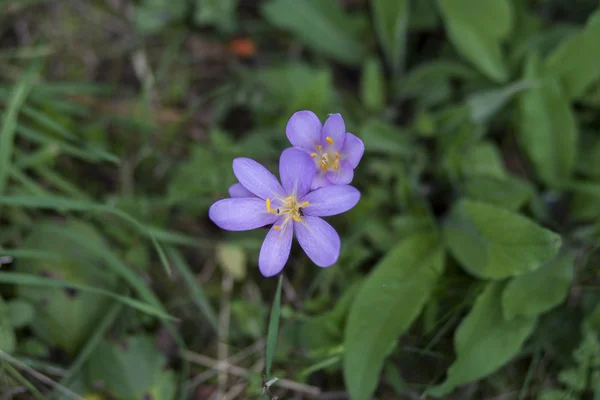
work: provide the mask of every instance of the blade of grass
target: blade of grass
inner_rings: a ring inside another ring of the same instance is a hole
[[[271,311],[268,327],[266,349],[266,360],[265,364],[266,372],[266,379],[268,382],[271,378],[271,369],[273,357],[276,346],[278,334],[280,313],[281,301],[281,292],[283,275],[280,275],[278,281],[276,292]]]
[[[22,113],[30,118],[41,126],[51,131],[56,133],[64,138],[77,141],[78,137],[70,132],[60,124],[54,120],[43,113],[34,108],[30,106],[24,105],[22,109]]]
[[[17,370],[9,363],[7,361],[3,366],[6,370],[10,376],[22,385],[26,387],[31,394],[38,400],[45,400],[46,398],[42,393]]]
[[[12,91],[8,105],[3,117],[2,126],[0,129],[0,195],[4,192],[11,165],[12,154],[19,112],[33,86],[40,69],[40,63],[36,60],[23,75]]]
[[[24,249],[0,249],[0,257],[6,256],[15,259],[36,259],[55,260],[59,260],[60,258],[57,254],[35,249]]]
[[[215,332],[217,332],[217,319],[216,314],[201,287],[195,278],[192,272],[182,256],[175,248],[167,248],[167,253],[170,260],[172,261],[175,268],[183,278],[190,292],[193,301],[207,320],[208,320]]]
[[[9,271],[3,271],[0,275],[0,283],[20,285],[39,286],[62,288],[71,288],[108,297],[120,302],[141,312],[147,314],[154,316],[161,319],[177,320],[174,317],[152,305],[102,289],[59,279],[49,278],[28,274],[17,273]]]
[[[52,194],[49,192],[36,182],[18,169],[16,168],[11,168],[11,172],[10,176],[20,183],[24,189],[28,191],[32,195],[44,197]]]

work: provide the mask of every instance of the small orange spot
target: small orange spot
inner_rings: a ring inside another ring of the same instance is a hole
[[[341,153],[337,152],[335,154],[336,159],[339,159],[340,158],[340,154]]]
[[[317,153],[312,153],[311,156],[312,158],[316,158],[317,157]]]
[[[324,163],[322,163],[320,167],[323,171],[326,171],[327,167],[328,166]]]
[[[280,230],[280,226],[275,226],[277,225],[273,226],[273,230],[274,229],[278,231]]]
[[[322,146],[321,145],[317,145],[316,148],[318,150],[322,150]]]
[[[253,56],[257,51],[256,45],[252,39],[244,37],[239,37],[234,39],[229,42],[229,50],[234,54],[239,57],[247,58]]]
[[[333,144],[333,140],[332,138],[328,136],[327,138],[326,136],[326,140],[329,144]]]

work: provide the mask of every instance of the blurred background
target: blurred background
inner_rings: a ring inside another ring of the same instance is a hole
[[[597,253],[600,216],[600,16],[598,0],[1,0],[0,13],[0,399],[170,400],[175,399],[422,399],[600,399],[600,278]],[[324,121],[330,113],[342,113],[347,130],[364,140],[366,151],[352,184],[362,191],[362,199],[352,211],[328,219],[343,239],[339,263],[325,270],[314,266],[295,243],[282,279],[278,338],[268,375],[265,353],[269,317],[279,279],[261,277],[256,263],[265,231],[225,232],[208,220],[208,209],[235,181],[231,167],[234,157],[252,157],[276,173],[279,154],[289,145],[284,129],[293,112],[312,109]]]

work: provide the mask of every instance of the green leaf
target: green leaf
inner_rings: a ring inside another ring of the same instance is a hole
[[[446,241],[453,255],[466,270],[477,277],[487,279],[503,279],[511,276],[515,276],[536,270],[544,263],[555,257],[561,244],[561,239],[559,235],[540,226],[527,218],[508,210],[484,203],[470,200],[461,200],[455,204],[445,225],[444,233]]]
[[[374,112],[380,112],[385,106],[385,80],[381,66],[378,60],[370,57],[365,63],[363,67],[361,81],[361,98],[362,102],[367,109]]]
[[[194,14],[194,20],[197,24],[202,25],[211,24],[217,26],[222,32],[230,32],[235,29],[236,17],[236,11],[238,4],[238,0],[196,0],[196,10]]]
[[[1,350],[7,353],[11,353],[15,351],[16,345],[16,337],[13,326],[10,319],[8,307],[0,295],[0,350]]]
[[[549,73],[560,81],[565,94],[570,98],[575,98],[581,96],[590,85],[600,77],[600,52],[598,52],[598,44],[600,41],[600,10],[598,10],[590,16],[584,29],[577,34],[573,35],[562,41],[560,45],[550,54],[546,60]]]
[[[32,304],[28,302],[21,299],[16,299],[7,303],[8,313],[9,318],[14,328],[20,328],[24,327],[28,325],[34,320],[35,316],[35,310],[32,305]]]
[[[291,31],[307,45],[317,51],[322,52],[343,63],[351,65],[359,65],[364,59],[366,51],[357,29],[355,22],[344,12],[338,2],[332,1],[310,0],[299,1],[293,0],[273,0],[263,6],[262,10],[266,19],[275,26]]]
[[[344,341],[345,354],[343,368],[345,382],[353,400],[369,400],[377,385],[384,361],[395,342],[411,325],[420,313],[444,268],[444,254],[437,235],[428,232],[414,235],[401,242],[394,248],[378,263],[362,285],[350,310],[346,325]]]
[[[503,179],[507,177],[508,175],[505,170],[501,152],[494,143],[488,141],[484,141],[477,144],[469,150],[466,154],[462,153],[460,161],[461,161],[461,169],[464,174],[468,176],[485,176],[493,178]]]
[[[147,34],[157,33],[171,22],[183,19],[185,17],[187,5],[185,0],[143,0],[134,10],[134,22],[137,29],[141,32]]]
[[[475,65],[483,74],[497,82],[504,82],[509,78],[501,48],[501,42],[508,37],[512,28],[513,20],[511,4],[508,0],[484,0],[473,2],[469,0],[438,0],[438,6],[443,16],[448,36],[459,53]]]
[[[158,392],[164,395],[157,398],[169,400],[174,398],[174,377],[171,371],[163,371],[167,363],[166,357],[158,352],[150,338],[145,336],[132,336],[118,342],[105,341],[100,343],[90,357],[86,369],[86,380],[91,387],[99,386],[118,400],[143,400],[148,398],[152,392]]]
[[[521,275],[510,280],[502,296],[502,303],[504,316],[508,320],[518,317],[525,317],[532,318],[550,310],[564,301],[568,294],[573,277],[573,266],[574,258],[571,254],[564,252],[531,273]]]
[[[505,364],[518,353],[522,345],[532,332],[536,322],[534,318],[517,317],[509,321],[505,320],[503,316],[501,299],[505,284],[501,282],[487,283],[485,290],[478,297],[470,313],[463,319],[454,336],[454,343],[456,354],[456,360],[449,369],[445,382],[426,391],[426,393],[436,397],[441,397],[445,396],[461,385],[478,380],[489,375],[494,372]]]
[[[511,210],[517,210],[527,201],[532,197],[533,189],[527,182],[516,177],[508,176],[500,178],[494,176],[476,175],[465,177],[464,186],[464,192],[465,196],[471,199],[485,202]]]
[[[371,3],[375,27],[379,38],[380,43],[392,71],[396,74],[400,72],[404,64],[404,58],[406,50],[406,37],[408,29],[409,13],[409,0],[373,0]]]
[[[543,69],[540,59],[533,55],[528,58],[525,70],[525,79],[538,82],[536,86],[524,92],[519,95],[519,108],[520,112],[518,137],[521,145],[529,157],[541,179],[550,186],[557,186],[569,179],[575,166],[577,154],[578,132],[576,121],[567,97],[563,93],[557,80],[548,75]]]
[[[516,94],[523,90],[531,87],[531,83],[524,81],[521,81],[510,84],[503,88],[472,94],[467,98],[467,103],[469,107],[472,122],[477,124],[486,122],[504,107],[514,96]]]

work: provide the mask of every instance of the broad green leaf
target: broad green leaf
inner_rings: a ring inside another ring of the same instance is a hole
[[[353,400],[369,400],[377,385],[384,361],[395,342],[411,325],[420,313],[444,268],[444,254],[437,235],[428,232],[412,236],[401,242],[394,248],[378,263],[362,285],[351,307],[346,324],[344,343],[345,350],[343,367],[345,382]]]
[[[566,96],[573,98],[581,96],[587,87],[600,77],[600,53],[598,50],[598,44],[600,41],[600,9],[590,16],[584,29],[578,34],[572,35],[562,42],[548,57],[546,61],[549,73],[559,80]]]
[[[515,177],[509,176],[501,178],[495,176],[477,175],[470,175],[465,178],[464,185],[464,192],[465,196],[471,199],[485,202],[511,210],[517,210],[527,201],[532,197],[533,189],[527,182]]]
[[[307,45],[318,51],[322,52],[343,63],[351,65],[358,65],[363,61],[366,52],[363,42],[360,38],[355,21],[345,14],[338,2],[332,1],[310,0],[299,1],[293,0],[272,0],[263,6],[263,14],[268,21],[278,27],[291,31]]]
[[[408,28],[409,14],[409,0],[372,0],[371,4],[374,22],[380,43],[392,71],[396,74],[403,68],[406,49],[406,37]]]
[[[512,6],[508,0],[483,0],[474,2],[469,0],[438,0],[438,5],[444,19],[448,36],[460,54],[476,66],[483,74],[497,82],[504,82],[509,78],[500,43],[509,36],[513,25]]]
[[[596,181],[577,181],[569,184],[567,188],[573,192],[572,207],[572,218],[578,221],[591,221],[600,217],[600,182]]]
[[[147,34],[157,33],[167,25],[174,21],[181,20],[185,16],[187,5],[185,0],[142,0],[140,5],[136,6],[134,10],[134,22],[137,29],[141,32]]]
[[[467,98],[467,103],[470,109],[471,119],[473,123],[485,123],[504,107],[514,96],[516,94],[523,90],[532,87],[529,82],[520,81],[506,86],[504,88],[492,90],[484,92],[474,93]]]
[[[116,288],[116,277],[104,268],[102,259],[79,247],[76,243],[61,235],[60,231],[69,231],[83,239],[109,251],[106,242],[93,227],[87,224],[73,219],[68,221],[63,225],[55,221],[40,221],[33,232],[24,242],[24,247],[57,253],[59,260],[21,260],[16,264],[17,272],[60,279],[86,285],[92,285],[101,289],[112,291]],[[72,355],[83,344],[94,328],[95,321],[103,314],[112,301],[105,297],[72,289],[58,290],[51,288],[42,288],[25,285],[17,287],[20,296],[34,304],[37,314],[31,326],[40,336],[53,345],[61,347]]]
[[[562,91],[558,81],[550,76],[544,70],[540,60],[537,56],[533,55],[528,58],[525,70],[525,79],[538,82],[536,86],[524,92],[519,95],[519,108],[520,112],[518,137],[521,145],[529,157],[541,179],[550,186],[559,186],[569,179],[575,166],[577,154],[578,132],[576,121],[568,100]]]
[[[196,9],[194,15],[194,19],[197,24],[202,25],[209,24],[214,25],[224,32],[230,32],[235,28],[236,10],[238,4],[238,0],[196,0]]]
[[[374,112],[380,112],[385,106],[386,95],[385,94],[385,79],[379,60],[372,58],[366,61],[363,67],[361,81],[361,98],[362,102],[367,109]]]
[[[488,141],[484,141],[473,146],[465,155],[463,152],[461,159],[461,170],[464,175],[471,176],[485,176],[493,178],[502,179],[506,178],[508,176],[505,170],[501,153],[494,143]]]
[[[468,272],[480,278],[489,279],[501,279],[522,274],[533,271],[556,256],[562,240],[559,235],[538,225],[529,219],[509,210],[481,202],[468,200],[461,200],[455,204],[445,225],[444,233],[446,241],[453,255]]]
[[[20,328],[24,327],[28,325],[34,320],[35,316],[35,310],[32,305],[32,304],[22,299],[15,299],[7,302],[8,315],[12,325],[16,328]]]
[[[522,345],[532,332],[536,322],[535,318],[517,317],[509,321],[504,319],[502,309],[502,295],[505,285],[501,282],[487,283],[485,290],[478,297],[470,313],[463,319],[454,336],[454,343],[456,355],[456,360],[448,370],[446,380],[441,384],[429,389],[426,393],[438,397],[444,397],[454,390],[458,386],[475,381],[489,375],[497,370],[513,358],[519,351]]]
[[[414,153],[416,146],[413,139],[408,132],[397,128],[397,127],[379,120],[370,120],[361,126],[359,136],[365,144],[365,151],[370,152],[379,152],[396,156],[408,156]]]
[[[574,259],[572,255],[564,252],[538,269],[530,273],[521,275],[510,280],[505,289],[502,296],[502,303],[504,316],[508,320],[518,317],[524,317],[533,318],[550,310],[564,301],[568,293],[573,277],[573,265]]]
[[[175,379],[171,371],[164,371],[168,361],[165,356],[158,352],[151,338],[144,336],[132,336],[116,342],[106,341],[100,343],[90,357],[86,367],[86,380],[91,387],[97,387],[99,383],[101,388],[112,395],[116,400],[143,400],[148,398],[153,391],[163,394],[160,399],[171,400],[174,396],[174,382],[167,382]]]

